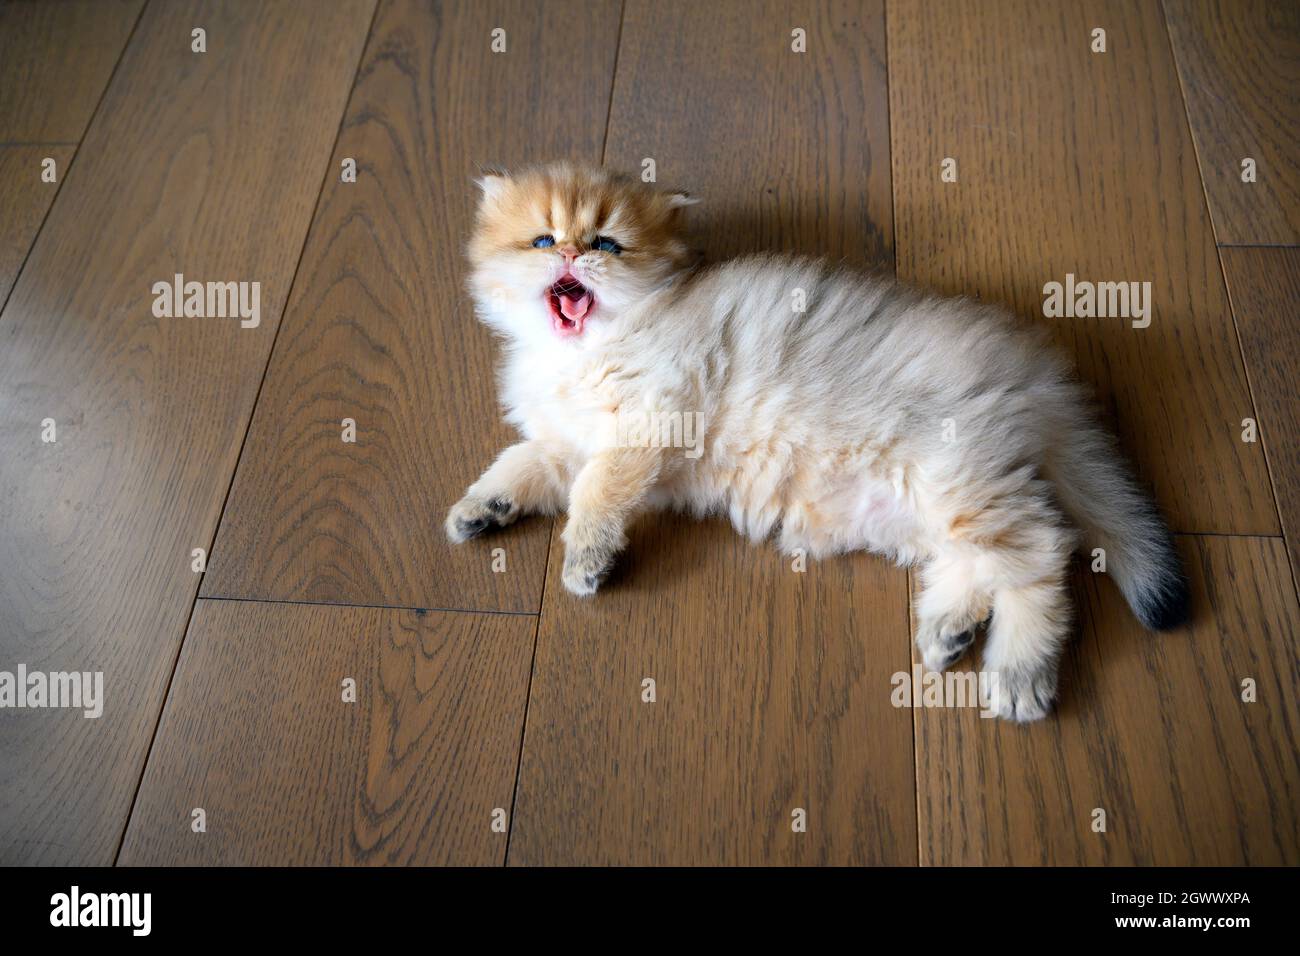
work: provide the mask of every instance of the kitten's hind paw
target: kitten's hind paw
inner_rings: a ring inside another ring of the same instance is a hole
[[[964,656],[974,641],[976,629],[981,622],[973,617],[946,616],[935,620],[922,619],[918,624],[916,643],[926,668],[931,671],[942,671],[953,665]]]
[[[450,542],[458,544],[478,535],[490,527],[503,527],[517,518],[517,509],[503,497],[484,498],[474,494],[468,494],[450,509],[444,524]]]
[[[562,575],[562,581],[567,590],[576,595],[584,597],[594,594],[613,563],[613,554],[603,549],[594,547],[567,548]]]

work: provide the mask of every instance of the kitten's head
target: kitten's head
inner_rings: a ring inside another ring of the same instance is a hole
[[[561,162],[526,170],[516,175],[488,174],[478,180],[482,193],[469,252],[472,268],[470,283],[482,320],[514,338],[528,340],[543,335],[579,343],[591,328],[607,327],[654,289],[691,264],[692,256],[683,236],[682,207],[694,202],[683,194],[660,191],[604,169]]]

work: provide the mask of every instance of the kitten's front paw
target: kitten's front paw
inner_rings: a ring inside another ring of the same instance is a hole
[[[1041,666],[1034,670],[1018,669],[997,671],[997,682],[990,696],[989,706],[999,717],[1016,722],[1027,722],[1042,719],[1051,711],[1056,698],[1057,682],[1057,669],[1055,664]]]
[[[490,527],[503,527],[517,518],[517,510],[508,500],[500,496],[485,498],[475,494],[468,494],[449,510],[445,523],[446,532],[452,543],[458,544],[478,535]]]
[[[584,597],[594,594],[613,563],[613,554],[603,549],[592,547],[567,548],[561,580],[568,591],[576,595]]]

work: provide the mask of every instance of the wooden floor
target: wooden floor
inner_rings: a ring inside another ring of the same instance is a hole
[[[54,709],[0,710],[0,864],[1271,864],[1300,862],[1300,398],[1300,7],[1261,0],[997,0],[978,4],[913,0],[487,0],[165,0],[15,1],[0,9],[0,671],[103,671],[104,716]],[[1003,303],[1050,330],[1096,392],[1124,447],[1173,523],[1193,587],[1194,623],[1166,636],[1143,633],[1104,574],[1077,567],[1078,632],[1065,657],[1059,712],[1032,727],[981,719],[974,709],[895,708],[891,676],[912,669],[909,573],[862,554],[794,569],[773,547],[747,544],[719,521],[643,520],[613,580],[591,601],[561,588],[559,527],[540,519],[453,550],[440,530],[445,511],[511,436],[497,418],[491,337],[474,320],[462,289],[475,166],[568,157],[634,170],[653,157],[659,177],[703,198],[692,214],[711,257],[781,248],[885,268],[914,283]],[[1066,278],[1151,282],[1154,320],[1043,318],[1042,285]],[[174,276],[261,283],[261,321],[154,317],[152,285]],[[356,443],[340,441],[342,419],[356,420]]]

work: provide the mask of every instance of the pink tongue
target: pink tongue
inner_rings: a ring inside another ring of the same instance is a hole
[[[584,292],[580,298],[575,299],[565,295],[560,295],[560,308],[562,313],[566,318],[575,321],[585,316],[590,306],[592,295],[588,292]]]

